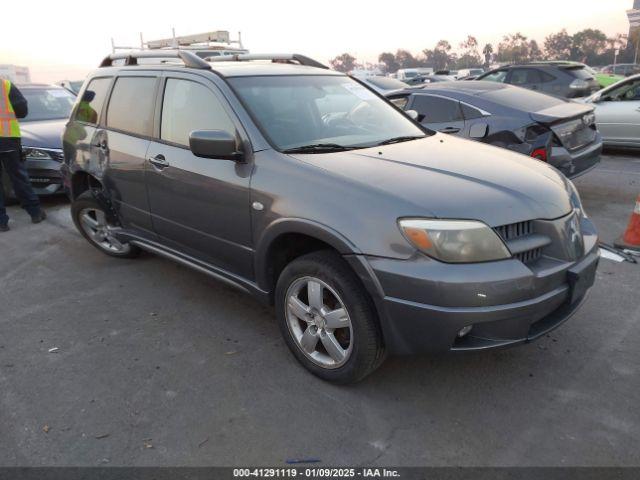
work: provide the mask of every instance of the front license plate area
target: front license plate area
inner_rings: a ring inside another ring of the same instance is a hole
[[[598,262],[592,260],[592,261],[577,265],[568,270],[567,274],[570,287],[570,303],[573,304],[581,299],[585,295],[587,291],[594,283]]]

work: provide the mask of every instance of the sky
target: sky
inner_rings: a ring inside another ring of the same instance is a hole
[[[504,34],[519,32],[542,43],[546,35],[566,28],[570,34],[585,28],[597,28],[610,35],[629,31],[625,12],[633,5],[633,0],[538,0],[534,3],[522,0],[503,1],[499,0],[423,0],[399,3],[352,0],[293,1],[285,0],[236,0],[232,2],[189,0],[170,2],[140,0],[96,2],[69,0],[49,1],[20,0],[3,2],[3,17],[12,20],[5,22],[0,30],[0,64],[9,63],[30,67],[32,81],[48,82],[82,78],[111,51],[111,37],[119,45],[139,45],[140,33],[148,40],[170,37],[172,28],[180,35],[227,29],[233,38],[241,31],[244,46],[254,53],[302,53],[324,62],[344,52],[352,54],[360,61],[375,61],[379,53],[403,48],[415,53],[434,46],[439,39],[447,39],[455,47],[469,35],[474,35],[481,45],[492,42],[495,46]]]

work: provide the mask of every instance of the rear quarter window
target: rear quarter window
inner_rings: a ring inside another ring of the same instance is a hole
[[[584,80],[588,80],[593,79],[593,75],[586,69],[582,67],[578,68],[573,68],[565,69],[565,70],[568,74],[574,78]]]
[[[85,123],[92,124],[97,124],[111,84],[112,78],[97,78],[90,81],[82,96],[79,100],[74,115],[74,120]]]
[[[107,127],[142,136],[151,136],[152,132],[156,85],[157,81],[156,77],[119,77],[114,85],[107,111]]]

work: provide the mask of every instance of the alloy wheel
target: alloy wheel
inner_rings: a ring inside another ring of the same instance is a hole
[[[95,208],[86,208],[80,211],[79,216],[80,224],[83,230],[91,240],[101,248],[109,252],[119,254],[125,254],[129,252],[131,248],[129,244],[119,241],[115,234],[120,229],[109,224],[103,211]]]
[[[345,364],[351,355],[353,347],[353,328],[348,312],[342,300],[333,288],[318,278],[307,276],[295,280],[289,287],[286,294],[286,306],[287,326],[297,346],[307,358],[316,364],[324,368],[331,369],[337,368]]]

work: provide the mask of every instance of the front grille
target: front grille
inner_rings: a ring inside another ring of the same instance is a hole
[[[494,230],[503,240],[512,252],[514,257],[515,258],[526,264],[534,262],[540,258],[542,254],[542,248],[538,247],[527,250],[513,252],[514,248],[515,240],[524,238],[534,234],[534,225],[533,221],[526,221],[495,227]]]
[[[495,227],[494,229],[501,237],[504,241],[508,241],[520,237],[529,235],[533,233],[533,221],[526,221]]]

